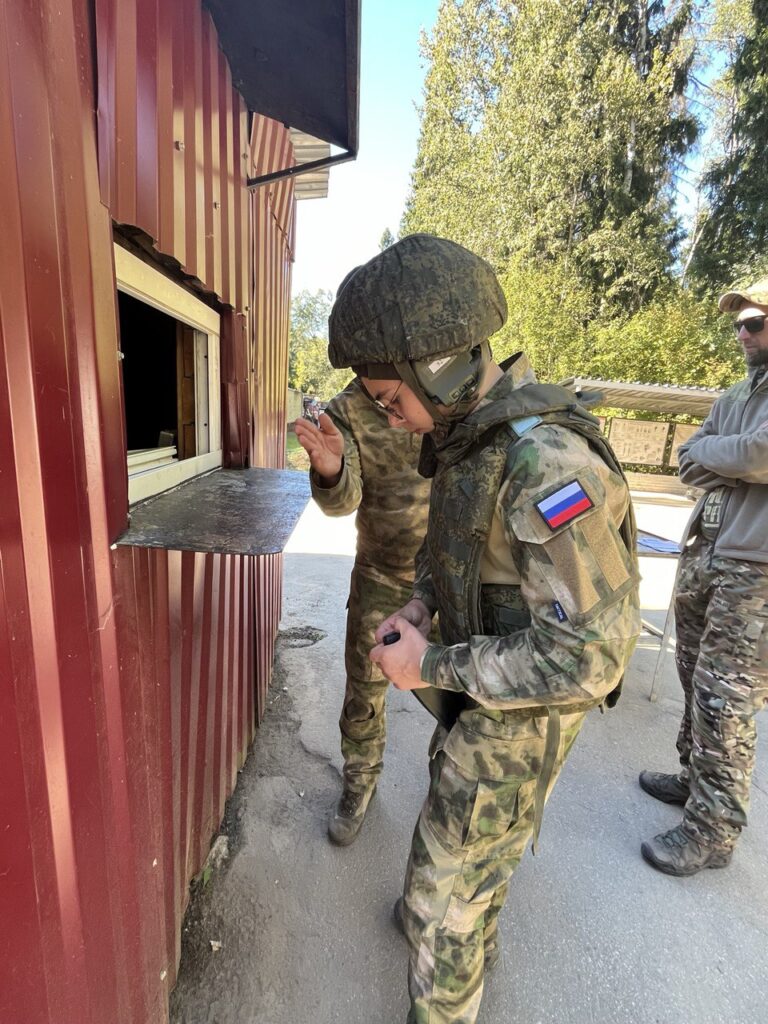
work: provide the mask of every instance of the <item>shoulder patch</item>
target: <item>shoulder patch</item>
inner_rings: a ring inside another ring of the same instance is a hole
[[[540,501],[533,503],[550,529],[554,530],[572,520],[584,512],[594,507],[593,503],[577,478]]]

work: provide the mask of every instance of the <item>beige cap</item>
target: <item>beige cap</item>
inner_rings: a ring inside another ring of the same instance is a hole
[[[743,303],[768,307],[768,277],[765,277],[742,289],[729,291],[720,298],[718,305],[721,312],[736,312]]]

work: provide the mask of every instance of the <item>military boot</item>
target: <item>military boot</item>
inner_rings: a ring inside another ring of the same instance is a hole
[[[330,839],[335,845],[344,846],[351,844],[356,838],[362,826],[368,806],[376,790],[376,785],[363,790],[353,790],[345,784],[342,794],[329,822],[328,833]]]
[[[492,937],[485,940],[484,963],[484,969],[489,972],[493,970],[498,964],[500,957],[500,948],[498,930],[495,930]],[[401,896],[396,902],[393,908],[393,920],[398,930],[405,936],[404,911],[404,900]]]
[[[667,832],[656,836],[649,842],[642,842],[641,852],[644,859],[659,871],[676,876],[690,876],[705,868],[722,868],[729,864],[732,854],[732,847],[704,844],[687,833],[682,824]]]
[[[647,771],[642,771],[639,776],[639,785],[646,792],[655,798],[666,803],[684,806],[689,798],[689,788],[687,784],[681,781],[677,774],[662,773]]]

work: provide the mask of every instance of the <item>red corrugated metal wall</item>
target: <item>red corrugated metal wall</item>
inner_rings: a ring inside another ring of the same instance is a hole
[[[4,1024],[158,1024],[166,1019],[167,994],[175,976],[180,921],[189,879],[202,862],[264,702],[280,605],[281,559],[109,549],[125,522],[127,504],[110,219],[138,228],[224,305],[222,366],[225,431],[231,463],[282,464],[284,385],[293,206],[292,185],[278,186],[249,200],[244,183],[252,149],[267,170],[290,158],[287,130],[257,117],[247,145],[247,115],[232,84],[209,18],[192,0],[0,0],[0,238],[0,669],[0,1021]]]

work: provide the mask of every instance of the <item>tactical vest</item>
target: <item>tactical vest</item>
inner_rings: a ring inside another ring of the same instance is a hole
[[[595,418],[576,405],[570,391],[552,385],[532,384],[515,390],[510,397],[519,398],[510,421],[493,426],[479,439],[475,448],[453,461],[444,461],[434,477],[427,538],[432,580],[437,601],[442,641],[447,645],[465,642],[472,635],[507,635],[529,625],[530,619],[517,587],[480,587],[480,563],[488,540],[498,495],[518,456],[520,441],[531,427],[531,421],[555,424],[576,432],[587,440],[613,472],[625,477]],[[631,502],[619,531],[628,550],[635,552],[636,532]],[[619,697],[620,685],[605,700],[611,707]]]

